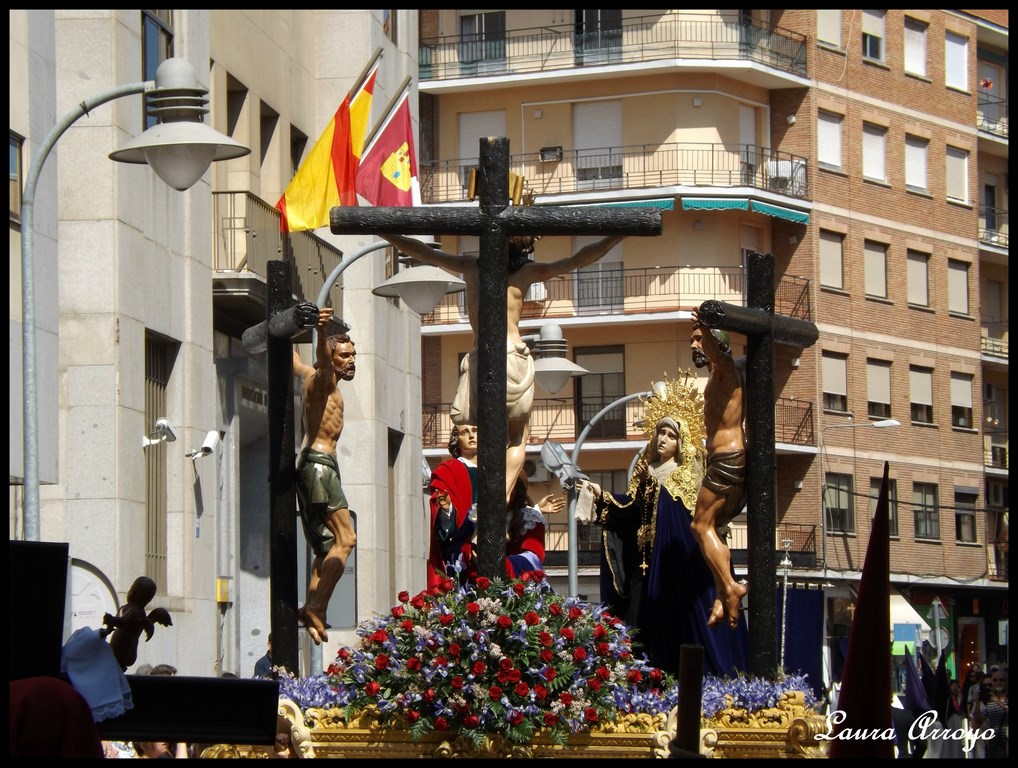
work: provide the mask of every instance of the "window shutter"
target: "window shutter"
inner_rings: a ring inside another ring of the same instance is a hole
[[[866,295],[886,298],[887,294],[886,277],[886,245],[870,241],[866,241],[864,246],[865,258],[865,291]]]
[[[824,354],[822,358],[823,391],[831,394],[847,396],[847,383],[846,358],[838,356]]]
[[[833,113],[819,112],[818,117],[818,162],[831,166],[838,167],[842,166],[842,137],[841,133],[842,117]]]
[[[964,150],[954,147],[948,146],[946,150],[946,189],[948,198],[964,202],[968,201],[967,188],[967,165],[968,153]]]
[[[907,136],[905,147],[905,164],[906,186],[925,190],[927,186],[927,142],[919,137]]]
[[[907,257],[908,299],[908,303],[924,306],[928,306],[928,257],[924,254],[910,252]]]
[[[873,179],[886,180],[885,160],[886,150],[886,131],[883,127],[865,124],[863,130],[863,162],[864,176]]]
[[[836,233],[821,231],[820,236],[820,271],[821,285],[841,289],[843,285],[842,250],[843,239],[841,235]]]
[[[890,404],[891,400],[890,393],[890,364],[882,361],[869,360],[867,364],[867,398],[871,402]]]
[[[910,368],[910,397],[912,403],[932,406],[933,402],[932,393],[932,372],[927,369]]]
[[[945,40],[945,64],[946,86],[960,90],[968,90],[968,42],[966,38],[951,32],[947,32]]]
[[[841,47],[841,10],[817,10],[817,40],[839,47]]]
[[[953,260],[948,261],[948,311],[968,315],[969,311],[968,290],[968,265],[963,262]]]
[[[904,68],[906,72],[922,76],[926,76],[926,25],[914,19],[906,18],[904,28],[905,62]]]
[[[951,373],[951,405],[965,408],[972,408],[972,376],[965,374]]]

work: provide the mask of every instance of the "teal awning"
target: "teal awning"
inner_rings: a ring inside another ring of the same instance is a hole
[[[748,199],[735,198],[694,198],[684,197],[682,200],[682,210],[749,210],[749,203]]]
[[[622,208],[657,208],[663,210],[674,210],[674,198],[667,198],[665,199],[651,199],[596,203],[588,203],[565,206],[566,207],[599,207]]]
[[[809,214],[807,213],[771,204],[757,201],[752,201],[752,211],[802,224],[808,224],[810,220]]]

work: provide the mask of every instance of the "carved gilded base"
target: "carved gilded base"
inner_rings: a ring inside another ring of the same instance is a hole
[[[802,692],[787,692],[774,708],[761,710],[751,713],[744,709],[727,708],[713,718],[704,718],[701,730],[701,753],[715,758],[826,758],[828,742],[817,739],[818,734],[826,732],[826,720],[806,707]]]

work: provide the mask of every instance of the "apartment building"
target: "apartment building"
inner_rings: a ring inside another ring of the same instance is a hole
[[[814,680],[838,679],[883,463],[889,461],[892,498],[892,636],[898,656],[906,646],[944,647],[955,665],[1006,657],[1007,593],[1007,53],[1006,11],[630,10],[420,11],[420,162],[424,204],[469,205],[469,178],[482,136],[508,136],[512,168],[541,205],[660,208],[664,232],[657,238],[628,238],[596,265],[534,287],[526,301],[522,330],[536,335],[550,321],[566,333],[570,359],[588,371],[554,393],[537,390],[527,464],[534,499],[560,486],[541,459],[543,443],[554,440],[571,456],[580,438],[579,467],[603,486],[621,492],[642,441],[640,391],[693,370],[689,349],[690,312],[707,298],[744,305],[746,254],[756,251],[774,254],[777,312],[816,323],[821,339],[810,349],[775,346],[776,497],[775,550],[786,559],[797,631],[814,638],[822,660],[805,659]],[[423,447],[432,465],[445,458],[459,360],[472,343],[461,297],[450,297],[423,321]],[[551,523],[546,563],[557,584],[575,577],[581,595],[597,600],[599,529],[580,524],[573,574],[565,519]],[[564,258],[593,238],[542,238],[534,255],[543,262]],[[746,574],[745,516],[735,521],[732,542],[737,571]],[[477,252],[475,237],[442,237],[445,251]],[[941,619],[929,614],[937,599],[945,608]]]
[[[11,11],[11,219],[11,430],[9,537],[23,539],[20,286],[21,191],[41,145],[58,120],[82,101],[126,84],[152,80],[159,63],[173,56],[190,62],[208,96],[206,124],[252,149],[248,156],[216,163],[191,190],[177,193],[145,167],[112,162],[106,156],[149,125],[139,94],[94,109],[62,133],[42,171],[33,226],[39,414],[40,539],[69,543],[68,630],[99,625],[104,611],[115,612],[135,577],[150,574],[160,586],[154,604],[169,609],[175,625],[141,646],[138,663],[172,663],[183,675],[212,675],[216,669],[250,677],[270,627],[268,383],[265,354],[248,355],[241,342],[244,330],[266,319],[269,260],[288,261],[292,270],[292,300],[315,300],[344,255],[361,251],[372,238],[332,237],[327,227],[282,238],[275,203],[377,48],[384,50],[375,86],[371,125],[380,118],[406,76],[416,73],[416,11],[228,11],[119,9],[67,11]],[[321,651],[322,664],[331,662],[337,645],[354,642],[357,622],[390,608],[401,589],[423,588],[427,538],[421,484],[418,316],[393,301],[370,294],[396,267],[394,255],[383,252],[360,259],[337,277],[327,296],[358,345],[358,376],[344,387],[346,423],[339,450],[346,492],[357,515],[358,549],[329,609],[330,643]],[[299,602],[304,601],[305,547],[298,524]],[[311,655],[302,631],[302,669],[308,672]],[[173,429],[156,429],[161,418]]]

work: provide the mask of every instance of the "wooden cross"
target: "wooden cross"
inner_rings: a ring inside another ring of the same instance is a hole
[[[750,670],[752,674],[770,679],[777,668],[776,639],[777,635],[775,583],[776,579],[775,519],[776,512],[774,478],[775,466],[774,381],[774,343],[779,342],[805,348],[814,345],[820,333],[814,323],[784,316],[774,316],[774,255],[754,252],[748,255],[747,307],[743,307],[713,300],[702,303],[697,313],[702,326],[743,333],[747,336],[747,407],[746,418],[748,438],[746,479],[748,550],[748,572],[750,579],[749,623],[752,630],[749,636]]]
[[[478,574],[491,577],[505,574],[505,447],[507,442],[506,387],[507,291],[507,237],[511,235],[660,235],[662,227],[659,209],[632,208],[625,210],[526,206],[509,208],[509,140],[505,137],[480,139],[479,207],[332,208],[329,227],[334,234],[428,234],[478,235],[480,239],[479,327],[475,329],[478,347],[478,566]]]

